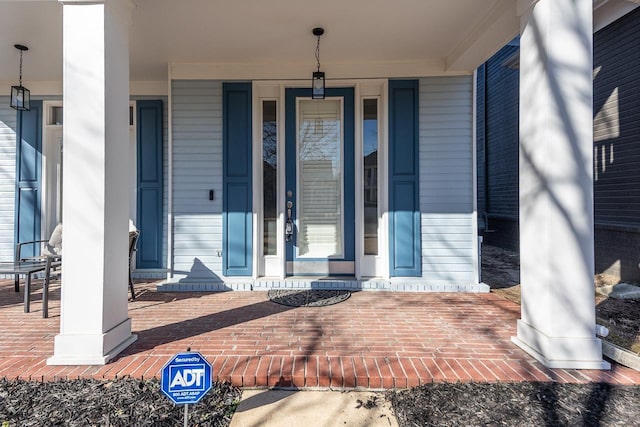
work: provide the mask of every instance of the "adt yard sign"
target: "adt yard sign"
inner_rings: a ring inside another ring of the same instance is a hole
[[[212,368],[208,361],[198,352],[177,353],[162,369],[161,384],[161,389],[164,394],[176,404],[193,404],[198,402],[212,387]]]

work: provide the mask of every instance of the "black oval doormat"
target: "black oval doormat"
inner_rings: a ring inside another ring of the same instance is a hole
[[[271,301],[282,305],[294,307],[318,307],[336,304],[346,300],[350,297],[351,292],[347,290],[321,290],[299,289],[294,290],[290,289],[285,290],[279,289],[273,289],[268,291],[268,296]]]

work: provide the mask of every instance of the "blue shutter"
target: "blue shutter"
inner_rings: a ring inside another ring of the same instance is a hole
[[[252,276],[252,161],[251,102],[251,83],[224,83],[223,88],[223,268],[223,275],[228,276]]]
[[[136,264],[137,268],[162,268],[162,208],[163,186],[162,151],[163,137],[162,133],[163,113],[161,100],[137,101],[137,212],[136,225],[140,231],[140,236],[137,246],[137,255]]]
[[[15,217],[15,242],[22,242],[41,239],[41,213],[40,209],[41,189],[42,135],[42,101],[31,101],[31,111],[17,111],[16,154],[16,186]],[[30,245],[23,249],[22,256],[34,256],[39,254],[39,246]]]
[[[418,122],[418,81],[414,80],[389,81],[389,188],[390,276],[421,276],[420,214],[419,209]]]

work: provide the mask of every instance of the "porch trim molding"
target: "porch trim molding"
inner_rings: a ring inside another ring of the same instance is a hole
[[[167,96],[168,92],[167,81],[129,81],[129,91],[131,96]],[[62,96],[63,92],[63,85],[62,81],[24,81],[24,83],[30,90],[32,98],[43,96]],[[9,87],[16,82],[6,80],[0,82],[0,87]]]
[[[204,80],[209,79],[230,81],[247,80],[257,81],[272,80],[301,80],[308,81],[311,70],[308,63],[282,63],[276,62],[260,63],[256,62],[236,63],[174,63],[169,64],[169,75],[176,80]],[[451,71],[447,70],[444,58],[435,60],[409,61],[347,63],[322,63],[328,81],[336,79],[372,79],[413,78],[433,76],[448,76],[471,75],[474,70]]]
[[[463,40],[446,59],[446,70],[474,70],[493,55],[498,49],[518,35],[519,31],[519,25],[517,17],[519,3],[509,0],[499,0],[487,12],[484,17],[477,21],[477,25],[469,31]]]

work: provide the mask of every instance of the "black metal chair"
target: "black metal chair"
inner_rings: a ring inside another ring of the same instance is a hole
[[[133,281],[132,276],[132,262],[135,253],[137,249],[137,243],[140,233],[137,231],[130,231],[129,234],[129,285],[132,299],[135,300],[135,294]]]
[[[47,268],[45,272],[46,281],[47,285],[51,272],[61,268],[62,232],[62,225],[60,222],[55,228],[50,238],[23,242],[18,242],[16,246],[14,262],[18,263],[27,262],[47,262]],[[24,255],[22,249],[26,247],[31,249],[32,254],[35,253],[36,255]],[[15,277],[15,291],[19,292],[19,278],[17,274]]]

